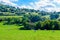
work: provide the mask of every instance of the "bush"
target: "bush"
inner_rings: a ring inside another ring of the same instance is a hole
[[[22,19],[20,18],[4,18],[3,20],[5,25],[6,24],[18,24],[16,25],[22,24]]]

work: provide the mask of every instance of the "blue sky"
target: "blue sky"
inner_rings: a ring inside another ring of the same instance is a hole
[[[19,5],[28,5],[32,2],[36,2],[38,0],[34,1],[36,0],[18,0],[18,2],[14,2],[13,0],[13,2]]]
[[[4,2],[4,4],[5,4],[17,7],[21,8],[25,8],[38,10],[42,10],[53,11],[60,11],[60,0],[0,0],[0,2]]]

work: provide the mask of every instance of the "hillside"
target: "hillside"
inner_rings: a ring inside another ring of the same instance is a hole
[[[22,8],[24,9],[20,8],[16,7],[18,8],[16,8],[12,6],[0,4],[0,13],[1,17],[3,15],[7,16],[10,15],[21,15],[26,13],[37,12],[39,11],[37,10],[32,9],[28,9]]]
[[[38,30],[39,29],[44,30],[45,29],[50,30],[54,29],[52,30],[60,30],[59,26],[60,28],[60,12],[49,12],[37,10],[31,9],[27,9],[23,8],[22,10],[22,8],[18,8],[17,6],[17,8],[12,6],[0,4],[0,22],[2,22],[4,26],[5,25],[11,25],[15,24],[19,26],[22,26],[20,25],[25,26],[19,29],[23,30],[21,29],[28,30],[32,30],[30,29]],[[55,25],[55,23],[56,23],[56,24]],[[51,24],[52,24],[52,25],[51,26]],[[43,25],[43,26],[42,27],[42,25]]]

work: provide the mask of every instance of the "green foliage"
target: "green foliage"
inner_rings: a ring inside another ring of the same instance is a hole
[[[0,13],[1,15],[0,16],[11,16],[15,15],[13,16],[19,15],[17,16],[24,15],[26,13],[33,13],[33,12],[37,13],[38,11],[39,10],[29,9],[23,9],[25,8],[21,9],[23,8],[17,8],[19,7],[16,8],[12,6],[6,5],[4,5],[0,3]]]
[[[23,23],[25,30],[27,27],[27,29],[31,30],[31,29],[38,30],[38,29],[43,30],[60,30],[60,22],[58,21],[54,21],[56,20],[52,21],[54,20],[45,20],[47,21],[42,21],[44,22],[40,21],[36,23],[25,22],[24,25]],[[29,28],[30,28],[30,29],[29,29]]]
[[[24,15],[23,17],[19,17],[15,16],[17,17],[13,16],[12,17],[10,16],[11,17],[7,16],[3,17],[2,15],[0,18],[0,22],[3,22],[5,26],[6,25],[12,25],[16,24],[20,26],[23,25],[24,27],[19,28],[22,30],[40,30],[38,29],[43,30],[60,30],[60,21],[56,20],[47,20],[43,21],[39,20],[34,22],[32,21],[31,21],[30,17],[32,16],[28,14],[29,15]],[[32,17],[34,17],[33,15]],[[32,20],[33,20],[33,19],[32,18]]]
[[[59,14],[51,14],[50,17],[50,19],[55,19],[59,18]]]
[[[7,24],[11,25],[16,24],[20,26],[23,25],[25,27],[19,28],[25,30],[30,30],[34,29],[35,30],[40,30],[38,29],[43,30],[60,30],[60,19],[58,19],[59,17],[58,11],[57,13],[55,12],[51,13],[53,12],[46,12],[42,11],[40,12],[39,10],[29,9],[23,9],[25,8],[22,9],[17,7],[17,8],[7,5],[0,4],[0,22],[3,22],[5,26],[6,25],[9,25]],[[59,20],[56,20],[57,19]]]

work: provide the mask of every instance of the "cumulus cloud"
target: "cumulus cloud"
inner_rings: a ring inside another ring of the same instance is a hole
[[[31,2],[30,5],[24,5],[23,9],[24,8],[29,8],[37,10],[42,10],[55,11],[60,11],[60,0],[40,0],[36,2]]]
[[[19,8],[24,8],[33,9],[31,6],[27,5],[21,5],[23,6],[19,6]]]
[[[15,6],[19,6],[11,1],[19,1],[17,0],[0,0],[1,4],[3,1],[3,3],[9,5],[17,7]]]
[[[42,10],[55,11],[60,11],[60,0],[39,0],[34,2],[30,2],[30,5],[26,5],[28,4],[24,5],[26,4],[19,6],[15,3],[12,2],[18,2],[18,0],[0,0],[0,3],[2,1],[6,3],[4,4],[8,4],[14,6],[18,6],[20,8],[25,8],[38,10]],[[21,0],[19,0],[19,1],[20,1]]]
[[[51,0],[39,0],[39,1],[34,3],[30,3],[30,5],[32,5],[34,9],[37,9],[35,10],[40,9],[45,9],[49,10],[50,8],[53,9],[51,8],[56,8],[56,5],[51,2]]]
[[[18,2],[18,0],[17,0],[11,0],[9,1]]]

